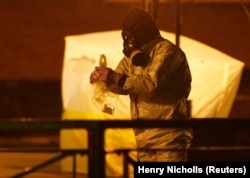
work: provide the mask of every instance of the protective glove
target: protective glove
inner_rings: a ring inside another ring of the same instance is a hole
[[[95,71],[93,72],[92,73],[90,77],[90,82],[91,84],[96,81],[100,81],[109,84],[114,84],[120,86],[121,88],[124,84],[127,76],[123,74],[117,73],[111,69],[110,68],[102,67],[97,66],[96,68],[95,66]]]
[[[99,76],[100,76],[98,72],[95,70],[91,73],[90,78],[90,83],[93,84],[95,82],[99,81]]]

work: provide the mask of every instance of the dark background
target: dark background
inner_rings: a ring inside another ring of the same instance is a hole
[[[61,83],[62,67],[64,51],[64,36],[73,35],[102,31],[120,29],[123,18],[128,8],[134,5],[141,5],[141,1],[139,0],[134,3],[108,3],[103,0],[44,0],[40,1],[32,0],[0,0],[0,90],[1,94],[0,103],[0,118],[19,117],[44,117],[51,116],[60,117],[62,112],[61,95]],[[235,58],[245,62],[245,66],[239,90],[231,112],[230,117],[235,118],[246,118],[250,116],[250,89],[249,84],[250,74],[250,60],[249,56],[250,44],[250,20],[245,9],[250,9],[250,3],[240,4],[242,3],[197,3],[187,2],[181,4],[181,15],[182,21],[181,34],[202,42],[215,48]],[[161,29],[166,31],[175,32],[176,28],[175,21],[175,7],[171,0],[169,3],[161,3],[158,7],[157,21]]]
[[[103,0],[0,0],[0,119],[6,119],[21,118],[44,119],[49,118],[60,119],[62,113],[61,84],[62,67],[64,54],[65,36],[110,30],[116,30],[121,28],[122,20],[127,10],[133,5],[141,5],[140,0],[135,3],[107,3]],[[247,120],[250,116],[250,58],[249,54],[250,48],[250,20],[247,13],[244,9],[250,10],[250,2],[243,4],[239,3],[194,3],[190,2],[181,4],[181,11],[182,23],[181,34],[199,41],[215,48],[239,60],[245,62],[245,65],[239,89],[232,109],[230,114],[230,118],[237,119],[243,118]],[[219,132],[213,129],[205,133],[201,130],[196,132],[194,142],[194,146],[205,143],[211,145],[250,145],[249,136],[249,130],[244,130],[240,132],[234,131],[219,131],[220,138],[215,135]],[[173,3],[163,3],[159,5],[157,22],[162,30],[171,32],[175,32],[176,28],[175,21],[175,9]],[[233,151],[223,152],[203,153],[191,152],[191,159],[196,160],[212,159],[227,160],[230,155],[233,160],[249,160],[249,150],[243,150],[241,155],[237,154]],[[1,136],[0,143],[11,145],[21,144],[25,143],[31,145],[30,141],[25,142],[25,138],[29,137],[33,134],[27,133],[26,137],[14,133],[10,134],[0,132]],[[31,143],[39,144],[52,145],[58,145],[58,133],[47,133],[51,139],[47,140],[46,133],[41,133],[36,141]],[[45,142],[41,141],[42,135],[45,136]],[[13,141],[13,134],[15,138]]]

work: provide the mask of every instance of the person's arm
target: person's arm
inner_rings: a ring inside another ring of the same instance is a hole
[[[191,76],[185,54],[177,47],[170,43],[165,41],[156,45],[151,54],[151,58],[149,66],[147,67],[138,74],[131,72],[128,76],[124,84],[123,89],[129,92],[134,94],[151,96],[160,95],[164,96],[165,95],[183,95],[190,91]]]
[[[152,51],[150,55],[150,60],[148,66],[144,69],[143,70],[139,67],[133,69],[133,70],[137,70],[140,72],[131,72],[128,76],[125,83],[124,84],[123,89],[129,92],[130,93],[141,94],[154,95],[156,91],[157,93],[159,90],[159,88],[166,88],[167,84],[168,86],[175,67],[173,66],[174,56],[174,50],[170,49],[171,45],[168,43],[164,42],[156,45]]]

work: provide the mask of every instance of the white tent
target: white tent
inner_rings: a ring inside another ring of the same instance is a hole
[[[65,49],[62,79],[62,93],[64,113],[62,119],[129,119],[129,98],[126,96],[119,96],[114,115],[112,116],[103,113],[95,107],[92,101],[92,94],[91,96],[92,87],[89,81],[90,74],[98,63],[101,54],[105,54],[108,62],[108,67],[115,68],[118,63],[123,56],[122,51],[122,44],[121,31],[110,31],[86,34],[70,36],[65,37]],[[180,41],[181,47],[186,54],[190,67],[193,79],[192,84],[192,89],[189,98],[192,102],[192,115],[194,119],[199,119],[211,117],[216,118],[227,118],[229,114],[238,89],[244,65],[244,63],[204,44],[181,35]],[[131,129],[109,129],[106,133],[105,149],[108,151],[120,148],[135,148],[135,140]],[[63,130],[61,133],[61,148],[87,148],[87,143],[86,137],[87,132],[83,130]],[[122,175],[122,161],[121,156],[113,154],[106,157],[107,162],[106,175]],[[87,156],[77,158],[78,164],[77,171],[87,173]],[[71,159],[66,159],[62,163],[62,170],[67,171],[71,171]],[[161,35],[174,42],[175,35],[161,30]],[[132,153],[132,156],[136,156],[136,153]]]

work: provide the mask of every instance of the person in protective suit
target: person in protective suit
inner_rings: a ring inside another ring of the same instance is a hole
[[[90,76],[90,83],[97,81],[105,82],[110,90],[116,93],[123,94],[128,94],[130,98],[131,119],[144,120],[155,119],[153,120],[187,119],[191,118],[187,103],[187,99],[191,89],[191,83],[192,79],[189,65],[184,52],[170,41],[162,37],[153,18],[145,11],[139,7],[131,7],[128,11],[124,19],[122,28],[123,48],[124,57],[119,63],[115,70],[97,66]],[[154,162],[174,162],[187,161],[187,154],[191,144],[193,134],[191,129],[171,128],[151,128],[153,129],[134,128],[134,132],[138,149],[138,161],[143,162],[149,161]]]

